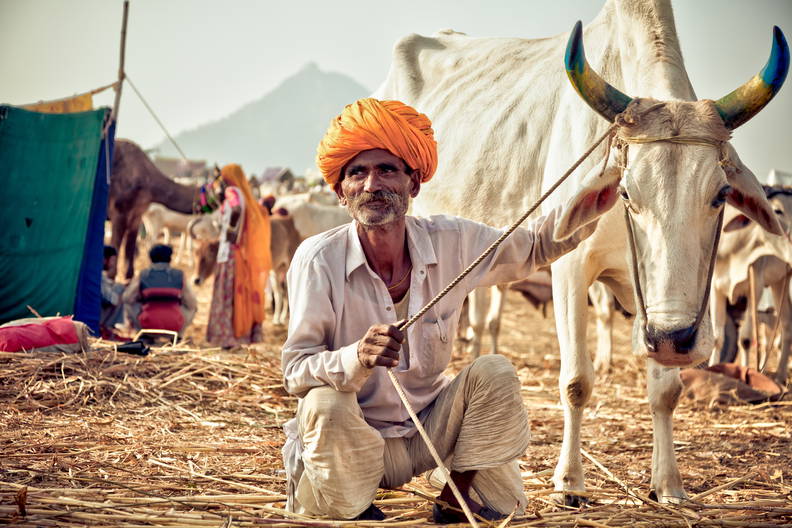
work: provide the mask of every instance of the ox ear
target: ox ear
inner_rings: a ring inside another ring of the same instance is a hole
[[[751,220],[746,216],[742,214],[738,214],[726,224],[723,228],[723,232],[731,232],[739,230],[745,228],[751,224]]]
[[[738,209],[750,219],[755,221],[764,229],[774,235],[785,235],[781,225],[766,197],[765,192],[755,176],[740,160],[733,148],[729,144],[728,152],[731,163],[726,164],[724,168],[728,182],[732,189],[727,198],[728,203]]]
[[[567,204],[556,224],[553,236],[556,241],[564,240],[572,235],[580,228],[595,220],[609,209],[616,203],[618,196],[618,188],[620,180],[620,170],[616,167],[610,167],[600,176],[600,168],[596,167],[592,172],[595,176],[585,178],[583,188],[578,191]]]

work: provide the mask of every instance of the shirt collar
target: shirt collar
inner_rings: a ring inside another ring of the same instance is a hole
[[[413,216],[406,216],[406,225],[408,245],[413,268],[418,269],[430,264],[436,264],[437,260],[430,236],[424,227]],[[346,271],[347,280],[353,271],[367,263],[364,251],[357,233],[358,222],[354,219],[349,225],[347,232]]]

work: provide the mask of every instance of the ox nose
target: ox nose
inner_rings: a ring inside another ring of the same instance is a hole
[[[685,328],[671,331],[659,330],[649,324],[646,330],[645,338],[646,346],[650,352],[658,352],[664,346],[670,346],[674,352],[679,353],[686,354],[695,347],[697,328],[692,326]]]

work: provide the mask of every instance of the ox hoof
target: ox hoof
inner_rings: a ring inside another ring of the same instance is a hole
[[[557,490],[557,492],[552,495],[553,500],[558,504],[571,508],[579,508],[587,506],[589,503],[589,498],[575,494],[577,490]],[[578,491],[583,492],[583,489]]]
[[[671,504],[679,504],[687,500],[688,498],[687,494],[683,491],[670,492],[670,491],[664,493],[658,496],[657,490],[651,489],[649,493],[649,498],[655,501],[660,503]]]
[[[567,494],[566,493],[563,495],[564,501],[564,505],[568,507],[575,508],[581,508],[587,506],[589,502],[588,498],[583,496]]]

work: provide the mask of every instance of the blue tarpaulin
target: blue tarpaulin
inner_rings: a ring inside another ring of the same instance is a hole
[[[106,135],[101,142],[92,199],[82,263],[78,282],[74,309],[75,319],[84,322],[95,334],[99,335],[99,325],[101,306],[101,282],[105,225],[109,188],[109,180],[114,146],[115,122],[108,127]]]

